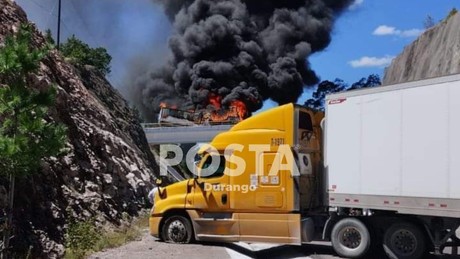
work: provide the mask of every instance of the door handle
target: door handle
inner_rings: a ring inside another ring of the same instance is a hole
[[[226,204],[228,199],[227,196],[227,194],[222,194],[221,198],[222,204]]]

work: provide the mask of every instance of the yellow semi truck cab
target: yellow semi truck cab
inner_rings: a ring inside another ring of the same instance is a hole
[[[371,246],[382,249],[390,258],[409,259],[427,258],[427,251],[441,256],[445,247],[452,247],[452,253],[458,255],[460,244],[460,193],[456,185],[460,179],[460,163],[454,159],[460,157],[460,139],[457,133],[460,128],[460,87],[460,74],[388,86],[338,93],[327,96],[325,102],[326,116],[292,104],[280,106],[256,115],[239,123],[229,130],[215,137],[208,147],[201,148],[196,178],[160,188],[150,218],[150,233],[168,242],[187,243],[193,240],[263,242],[297,244],[319,239],[330,240],[337,254],[346,258],[375,258],[375,255],[367,255]],[[438,100],[439,106],[425,105],[434,99]],[[433,122],[426,118],[437,118]]]
[[[302,217],[303,212],[322,210],[324,197],[318,190],[321,184],[321,142],[321,121],[324,117],[323,113],[316,113],[292,104],[288,104],[263,112],[237,124],[230,130],[216,136],[210,144],[199,151],[201,158],[197,169],[198,173],[197,177],[160,188],[156,196],[150,219],[150,233],[168,242],[186,243],[192,240],[233,242],[234,241],[261,242],[271,242],[291,244],[299,244],[313,240],[312,221]],[[310,230],[301,232],[302,224]]]

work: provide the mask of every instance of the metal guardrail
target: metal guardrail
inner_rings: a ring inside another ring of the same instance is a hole
[[[157,128],[162,127],[162,124],[160,123],[141,123],[141,127],[144,128]]]
[[[194,127],[213,126],[221,126],[219,125],[228,126],[233,126],[237,124],[231,124],[227,122],[209,122],[208,124],[194,125],[183,125],[175,123],[167,122],[162,122],[160,123],[141,123],[142,128],[146,129],[155,128],[162,128],[181,127]]]

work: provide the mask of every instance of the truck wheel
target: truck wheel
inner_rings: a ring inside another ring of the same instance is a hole
[[[336,223],[333,228],[331,234],[331,239],[332,245],[334,249],[337,254],[343,257],[352,258],[357,258],[362,257],[366,254],[369,249],[371,242],[370,238],[370,234],[366,226],[359,220],[355,218],[345,218]]]
[[[181,216],[170,216],[165,222],[162,228],[162,232],[161,234],[162,238],[165,242],[176,243],[190,243],[193,238],[193,231],[191,223],[189,219],[185,217]]]
[[[390,228],[386,230],[384,238],[384,244],[383,244],[385,252],[389,258],[394,259],[417,259],[421,258],[425,253],[426,249],[425,242],[426,244],[425,238],[423,234],[418,227],[413,224],[409,223],[394,223]]]

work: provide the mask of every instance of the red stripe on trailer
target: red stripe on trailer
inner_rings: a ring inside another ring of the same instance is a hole
[[[447,204],[441,204],[440,207],[443,208],[447,208]]]
[[[435,204],[431,203],[430,202],[428,206],[431,207],[435,207]]]
[[[344,98],[337,98],[339,99],[334,99],[329,101],[329,104],[332,105],[336,104],[340,104],[346,101],[348,99]]]
[[[357,199],[354,200],[355,203],[359,203],[359,200]]]
[[[346,202],[350,202],[350,199],[345,199]]]
[[[384,204],[389,204],[391,202],[387,201],[384,201]]]
[[[399,201],[395,201],[394,203],[395,205],[399,205],[401,203]]]
[[[331,201],[335,201],[335,198],[330,198]]]

